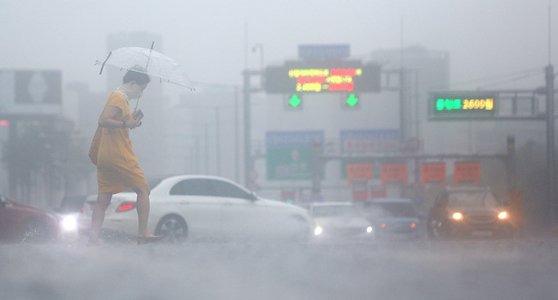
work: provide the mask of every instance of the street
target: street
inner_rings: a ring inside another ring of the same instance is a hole
[[[67,244],[0,244],[0,299],[554,299],[558,293],[558,287],[555,283],[558,278],[557,261],[558,239],[532,239],[527,240],[474,240],[452,241],[382,242],[367,244],[282,245],[249,243],[188,243],[181,245],[156,244],[140,246],[130,243],[116,242],[90,248],[81,243]]]

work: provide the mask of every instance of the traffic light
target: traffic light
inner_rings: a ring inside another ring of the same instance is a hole
[[[349,109],[355,109],[359,108],[360,104],[360,101],[358,97],[355,93],[349,93],[344,99],[344,101],[343,106]]]
[[[287,109],[294,110],[298,110],[302,109],[303,105],[302,97],[299,95],[295,93],[288,98],[287,103]]]

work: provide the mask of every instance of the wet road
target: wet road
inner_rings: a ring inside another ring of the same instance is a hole
[[[101,246],[88,247],[79,243],[31,245],[20,244],[0,245],[0,299],[556,299],[558,292],[558,239],[541,240],[460,241],[442,242],[421,241],[417,242],[396,242],[372,244],[289,245],[242,243],[202,243],[179,245],[147,245],[139,246],[129,243],[108,243]]]

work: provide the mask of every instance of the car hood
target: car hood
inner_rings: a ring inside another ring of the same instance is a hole
[[[51,217],[56,218],[57,214],[54,212],[44,209],[39,208],[11,200],[7,200],[12,206],[14,208],[27,211],[29,212],[41,214],[45,214]]]
[[[288,204],[280,201],[262,198],[257,198],[259,199],[255,202],[259,205],[266,206],[270,206],[274,207],[287,209],[298,212],[303,214],[307,214],[308,212],[307,210],[301,207],[292,204]]]
[[[454,208],[450,208],[450,212],[458,211],[468,215],[481,215],[496,214],[499,212],[504,210],[505,209],[497,208],[484,208],[472,207],[474,208],[468,207],[456,207]]]

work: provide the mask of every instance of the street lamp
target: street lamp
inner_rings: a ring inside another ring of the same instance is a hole
[[[257,51],[261,52],[260,53],[260,70],[263,70],[264,68],[264,47],[262,43],[256,43],[252,48],[252,52],[254,53]]]

